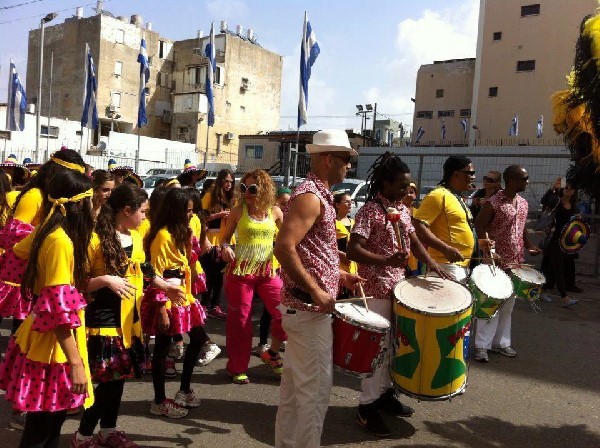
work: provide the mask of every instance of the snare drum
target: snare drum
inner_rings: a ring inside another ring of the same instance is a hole
[[[509,276],[499,268],[495,268],[490,265],[482,264],[474,268],[468,282],[468,287],[472,294],[474,299],[474,316],[480,318],[490,319],[496,315],[499,310],[513,294],[513,285]]]
[[[511,269],[510,272],[515,294],[519,298],[531,301],[539,299],[542,287],[546,281],[544,275],[535,269],[527,266],[520,266]]]
[[[394,289],[395,301],[394,305],[393,342],[394,355],[391,364],[391,376],[397,388],[405,394],[424,400],[444,400],[464,391],[467,381],[467,362],[473,299],[468,289],[456,282],[435,277],[414,277],[398,283]]]
[[[371,375],[376,367],[387,354],[383,349],[384,339],[388,334],[390,327],[389,321],[380,315],[356,304],[346,303],[337,303],[335,307],[333,325],[333,361],[334,365],[350,373]]]

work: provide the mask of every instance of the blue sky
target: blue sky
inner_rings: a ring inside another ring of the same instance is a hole
[[[194,38],[198,29],[209,32],[211,20],[218,29],[221,20],[227,20],[230,30],[238,24],[254,30],[262,46],[283,56],[284,64],[282,83],[281,129],[295,129],[298,94],[298,71],[303,15],[306,10],[322,51],[314,66],[309,84],[309,123],[301,129],[350,128],[360,129],[360,119],[355,116],[355,104],[378,103],[378,111],[393,119],[412,125],[413,105],[409,99],[414,96],[416,73],[419,66],[437,60],[475,56],[479,0],[331,0],[325,1],[257,0],[105,0],[103,8],[116,15],[130,16],[136,14],[153,23],[153,30],[170,39]],[[59,12],[56,24],[74,15],[76,6],[84,6],[84,16],[94,15],[95,0],[0,0],[0,102],[6,102],[7,67],[10,58],[14,59],[21,77],[25,79],[28,31],[39,26],[40,18],[50,12]],[[2,8],[27,2],[32,4],[6,9]]]

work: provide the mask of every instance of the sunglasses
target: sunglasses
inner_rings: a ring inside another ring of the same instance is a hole
[[[327,154],[332,156],[332,157],[340,160],[344,162],[346,165],[350,163],[352,158],[352,155],[341,155],[334,153],[327,153]]]
[[[256,195],[258,192],[258,186],[257,184],[253,184],[247,187],[244,183],[240,183],[240,190],[243,195],[247,192],[251,195]]]
[[[484,182],[488,182],[493,183],[500,182],[500,179],[493,178],[486,176],[484,176],[483,179]]]
[[[476,172],[477,171],[471,170],[473,171],[463,170],[459,170],[459,172],[465,173],[469,175],[470,176],[475,176]]]

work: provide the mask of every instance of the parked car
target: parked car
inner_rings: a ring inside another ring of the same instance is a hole
[[[284,181],[285,177],[281,175],[274,175],[276,176],[271,176],[275,185],[276,189],[281,187],[284,186]],[[302,183],[305,179],[301,177],[296,177],[296,181],[292,185],[297,186]],[[292,184],[292,176],[290,176],[289,179],[289,185],[285,185],[289,188]]]
[[[419,189],[419,196],[417,199],[419,204],[423,199],[424,199],[427,194],[437,187],[438,186],[424,186]]]
[[[367,195],[368,185],[364,180],[356,179],[345,179],[343,183],[336,184],[331,187],[331,190],[335,195],[343,192],[349,194],[354,205],[350,213],[350,217],[354,218],[357,211],[365,204]]]
[[[143,179],[143,187],[148,194],[150,195],[156,186],[156,183],[165,179],[171,179],[177,176],[176,175],[170,174],[158,174],[156,175],[149,176]]]
[[[169,177],[175,177],[179,175],[183,171],[180,169],[166,168],[152,168],[147,171],[145,175],[140,175],[141,178],[144,179],[151,176],[160,175],[165,175]]]

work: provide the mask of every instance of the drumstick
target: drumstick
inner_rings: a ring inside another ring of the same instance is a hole
[[[363,287],[361,283],[359,283],[359,288],[363,302],[364,306],[367,311],[369,311],[368,305],[367,302],[367,298],[364,292],[364,291]]]
[[[396,208],[392,207],[388,207],[386,211],[387,213],[387,218],[391,223],[398,241],[399,248],[400,246],[404,252],[407,252],[406,244],[404,240],[401,236],[400,229],[399,230],[400,212]]]
[[[493,271],[493,275],[496,275],[496,265],[494,259],[495,249],[494,249],[490,247],[491,263],[492,261]],[[489,242],[489,237],[488,232],[485,232],[486,241],[487,239]]]
[[[343,303],[357,301],[361,301],[373,299],[373,296],[367,296],[363,297],[357,296],[358,297],[353,297],[345,299],[336,300],[336,303]]]

